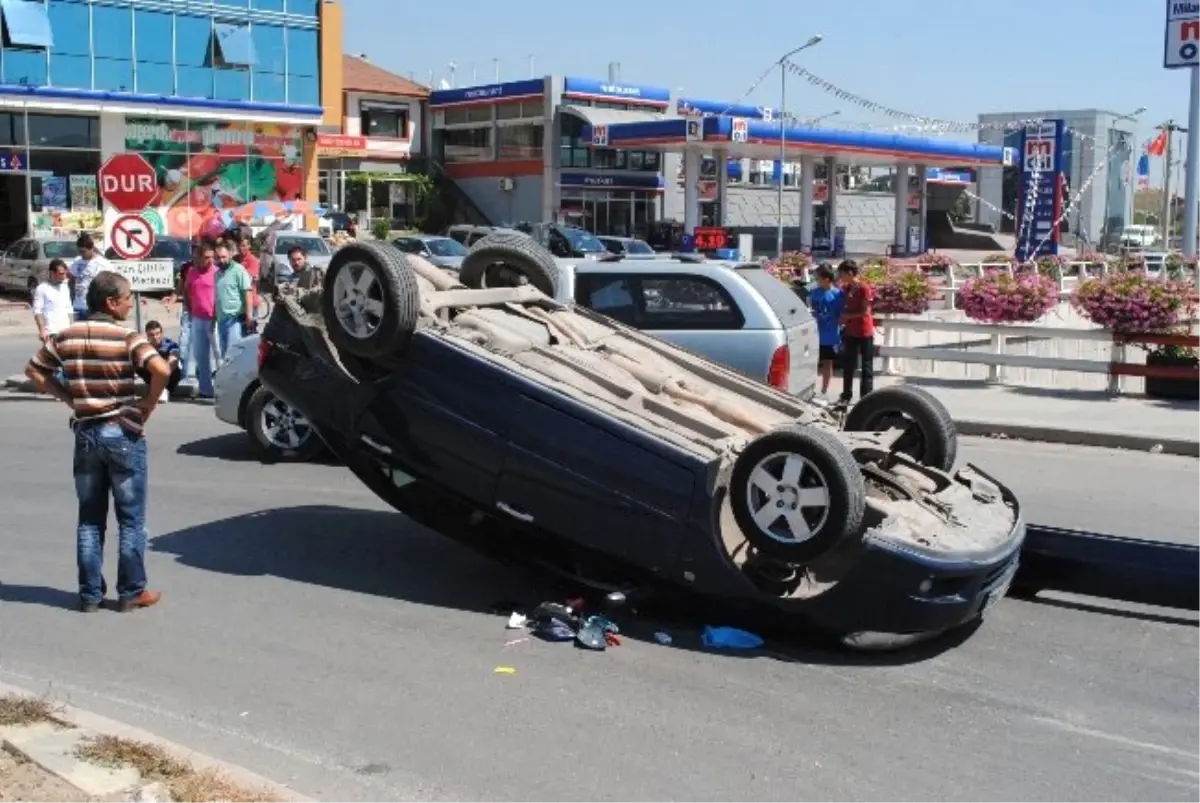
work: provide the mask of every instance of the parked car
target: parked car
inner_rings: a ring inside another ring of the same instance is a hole
[[[411,235],[394,239],[391,243],[404,252],[423,257],[439,267],[457,271],[469,250],[454,238],[432,235]]]
[[[262,384],[301,412],[351,470],[380,497],[418,522],[454,538],[538,545],[583,578],[612,564],[639,584],[675,586],[728,605],[767,607],[803,628],[815,627],[858,644],[863,633],[931,635],[976,621],[1003,595],[1015,572],[1025,529],[1018,501],[1010,491],[970,464],[952,474],[958,444],[947,410],[925,392],[905,386],[882,388],[852,407],[844,418],[581,307],[566,307],[530,285],[471,291],[436,266],[379,243],[358,243],[338,251],[314,300],[287,296],[275,305],[259,349]]]
[[[819,340],[815,321],[801,299],[756,264],[711,260],[689,255],[652,260],[626,260],[614,255],[602,260],[554,258],[527,237],[517,233],[495,233],[473,246],[459,271],[459,280],[469,287],[496,287],[527,281],[562,303],[574,302],[739,371],[752,378],[796,395],[807,396],[815,390]]]
[[[597,236],[599,240],[609,252],[620,256],[626,259],[653,259],[657,257],[656,253],[645,241],[635,238],[604,236]]]
[[[245,430],[254,448],[269,460],[291,460],[302,462],[313,459],[323,451],[324,445],[304,415],[261,385],[258,376],[258,348],[261,336],[252,334],[231,344],[226,356],[214,374],[214,411],[219,420]]]
[[[38,284],[47,278],[49,263],[54,259],[62,259],[69,264],[78,256],[75,238],[59,237],[25,237],[14,242],[5,250],[0,260],[0,290],[19,292],[32,292]]]
[[[469,247],[475,242],[490,234],[499,231],[512,231],[513,229],[504,228],[493,226],[484,226],[464,224],[458,224],[447,227],[446,236],[462,245]]]
[[[288,252],[296,246],[304,250],[309,264],[320,269],[327,269],[333,253],[329,246],[321,236],[310,232],[267,229],[256,236],[253,249],[260,257],[260,280],[270,285],[276,282],[277,269],[288,266]]]
[[[354,227],[353,220],[350,215],[344,212],[336,211],[332,211],[327,213],[318,220],[318,233],[324,237],[329,237],[338,232],[351,232]]]
[[[560,223],[533,223],[523,222],[508,226],[488,226],[454,225],[447,230],[447,236],[470,248],[482,238],[499,233],[522,233],[531,238],[554,256],[560,258],[578,258],[599,259],[612,255],[597,237],[583,228]]]

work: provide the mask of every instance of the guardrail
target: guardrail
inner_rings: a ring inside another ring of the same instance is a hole
[[[1121,377],[1133,377],[1200,381],[1200,370],[1180,366],[1154,366],[1127,362],[1127,345],[1173,345],[1200,348],[1200,337],[1195,335],[1135,334],[1114,333],[1109,330],[932,320],[885,317],[881,322],[885,341],[879,349],[883,374],[897,374],[895,360],[902,359],[984,365],[989,367],[987,381],[997,383],[1002,380],[1002,367],[1011,367],[1107,375],[1109,393],[1121,393]],[[1112,347],[1110,360],[1065,359],[1006,353],[1007,339],[1062,339],[1103,343]],[[898,346],[896,342],[899,331],[962,333],[988,336],[991,348],[984,352],[973,352],[952,348]]]

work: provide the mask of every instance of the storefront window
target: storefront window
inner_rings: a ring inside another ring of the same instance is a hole
[[[86,148],[99,149],[100,143],[99,118],[81,116],[32,114],[28,114],[29,145],[33,148]]]
[[[43,50],[24,49],[8,47],[3,50],[3,82],[8,84],[28,86],[37,86],[46,85],[48,76],[46,54]]]
[[[444,159],[445,163],[464,162],[489,161],[493,159],[492,138],[492,128],[469,128],[467,129],[452,129],[442,132],[443,139]]]
[[[14,114],[2,113],[0,117],[0,146],[9,146],[24,144],[24,122],[22,114]]]
[[[492,107],[488,106],[479,107],[453,108],[444,110],[442,120],[443,126],[449,126],[492,121]]]
[[[499,127],[499,141],[498,158],[502,160],[538,159],[542,158],[544,139],[544,127],[540,125],[517,125]]]
[[[540,101],[522,101],[497,104],[496,109],[496,119],[501,120],[506,120],[528,118],[538,118],[544,115],[544,104]]]
[[[407,139],[409,131],[408,105],[401,106],[397,105],[368,102],[360,103],[361,130],[365,136],[401,139]]]

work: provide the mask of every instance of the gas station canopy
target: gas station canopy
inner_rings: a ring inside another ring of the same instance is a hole
[[[666,119],[590,121],[583,131],[583,139],[592,146],[625,149],[652,149],[678,153],[690,147],[707,151],[726,150],[730,158],[779,159],[781,128],[778,122],[731,117],[671,117]],[[866,165],[894,165],[898,163],[964,166],[1002,166],[1011,163],[1011,156],[1002,146],[875,132],[843,130],[788,124],[784,143],[788,153],[797,156],[834,157],[840,161]]]

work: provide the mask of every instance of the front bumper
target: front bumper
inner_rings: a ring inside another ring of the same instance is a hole
[[[943,557],[910,549],[900,544],[869,536],[852,569],[831,589],[806,603],[804,612],[819,628],[838,633],[862,633],[913,634],[945,631],[969,622],[983,614],[1006,593],[1017,570],[1027,527],[1019,507],[1016,520],[1002,548],[982,558]]]

